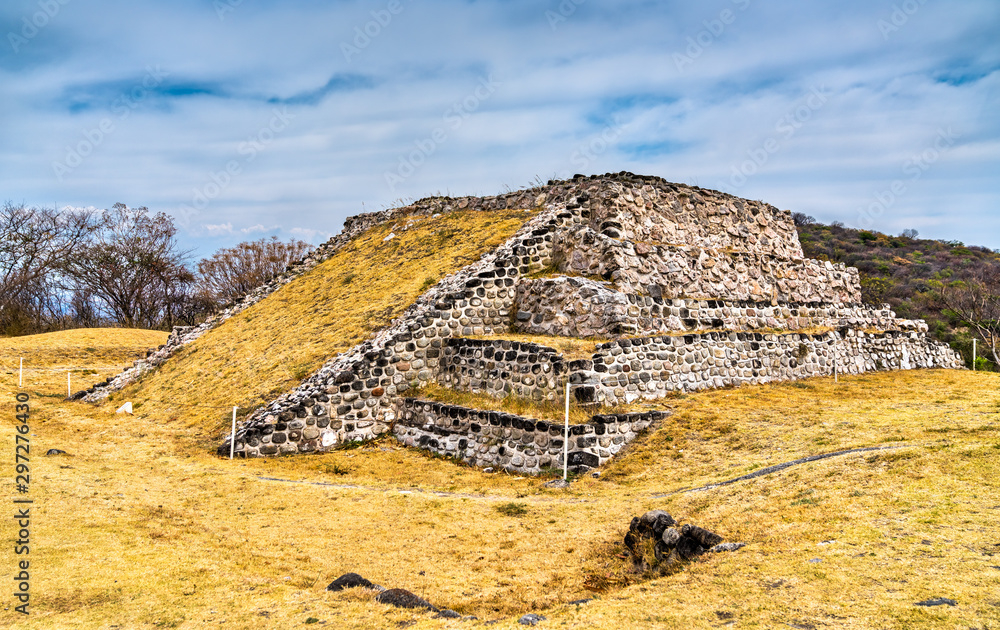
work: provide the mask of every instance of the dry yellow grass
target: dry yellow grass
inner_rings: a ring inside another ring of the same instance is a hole
[[[511,395],[500,399],[485,394],[453,390],[436,384],[429,384],[412,392],[406,392],[413,397],[476,409],[497,410],[521,416],[562,424],[565,420],[565,399],[561,397],[553,401],[539,401]],[[580,424],[589,422],[595,414],[609,414],[637,412],[664,408],[664,404],[659,402],[644,402],[627,405],[606,406],[592,405],[580,405],[571,399],[568,421],[572,424]]]
[[[369,229],[316,268],[182,349],[159,370],[145,377],[140,384],[113,395],[113,405],[130,399],[137,408],[168,412],[182,424],[217,436],[226,425],[233,406],[240,406],[240,417],[289,390],[333,356],[356,345],[400,315],[422,293],[441,278],[474,261],[509,238],[531,214],[525,211],[510,210],[487,213],[468,211],[450,213],[437,217],[405,217]]]
[[[481,628],[483,623],[431,619],[427,614],[375,605],[366,592],[327,593],[323,587],[342,572],[355,571],[385,586],[407,588],[440,605],[487,620],[504,619],[493,628],[518,628],[517,615],[537,611],[547,616],[546,628],[715,628],[734,621],[736,627],[997,628],[1000,622],[1000,471],[1000,396],[998,375],[943,371],[921,371],[808,381],[701,393],[673,400],[675,415],[597,479],[581,478],[567,491],[546,490],[539,480],[490,475],[396,446],[391,440],[320,456],[230,462],[212,455],[215,441],[149,406],[134,417],[115,416],[103,408],[62,401],[65,373],[37,372],[27,389],[32,399],[32,615],[29,622],[14,612],[9,594],[5,596],[0,625],[16,628],[293,627],[313,618],[337,628],[390,628],[416,621],[414,628]],[[594,594],[586,586],[627,581],[613,552],[631,517],[655,506],[750,545],[739,552],[704,558],[672,576]],[[833,458],[705,492],[673,493],[807,455],[869,445],[901,445],[896,450]],[[10,437],[17,375],[0,371],[0,412]],[[47,351],[47,337],[0,341],[4,367],[21,350]],[[9,544],[0,555],[0,580],[11,585],[15,555]],[[65,338],[60,341],[62,366],[86,356],[84,341],[77,354]],[[919,608],[913,603],[933,597],[955,598],[957,607]],[[119,330],[119,341],[136,349],[148,344]],[[519,503],[526,513],[511,517],[496,508]],[[64,448],[71,456],[41,457],[46,448]],[[581,597],[599,598],[581,607],[565,604]],[[12,522],[6,518],[3,537],[12,539]],[[6,438],[8,464],[12,464],[12,438]],[[264,481],[264,476],[310,483]]]

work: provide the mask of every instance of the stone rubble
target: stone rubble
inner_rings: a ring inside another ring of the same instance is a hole
[[[635,571],[641,573],[655,572],[664,573],[673,569],[706,553],[732,552],[744,547],[746,543],[723,543],[723,537],[709,530],[690,524],[679,525],[670,514],[662,510],[653,510],[632,519],[629,530],[625,535],[623,542],[627,552],[633,563]]]

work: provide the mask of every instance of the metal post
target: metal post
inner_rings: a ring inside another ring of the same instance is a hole
[[[232,422],[231,446],[230,453],[230,459],[232,460],[234,457],[235,448],[236,430],[236,416],[238,407],[235,406],[233,407]]]
[[[22,388],[23,384],[23,358],[20,358],[19,377],[19,388]]]
[[[972,367],[972,371],[976,371],[977,344],[977,339],[973,339],[973,344]]]
[[[67,373],[67,398],[71,398],[72,396],[71,383],[71,371],[68,370]]]
[[[564,465],[564,475],[563,480],[566,481],[568,476],[568,453],[569,431],[569,423],[570,385],[567,379],[565,395],[565,418],[564,441],[564,451],[563,455]]]
[[[834,358],[834,367],[835,383],[839,383],[839,363],[837,355],[835,353]]]

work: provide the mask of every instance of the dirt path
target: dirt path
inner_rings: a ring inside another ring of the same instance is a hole
[[[883,451],[909,447],[914,445],[905,444],[888,446],[858,448],[810,456],[770,466],[739,477],[695,488],[680,489],[672,492],[652,495],[658,499],[676,494],[706,491],[782,471],[791,467],[830,458],[862,453]],[[490,501],[510,501],[514,499],[509,496],[457,493],[416,488],[401,489],[397,488],[380,488],[369,486],[311,481],[299,481],[274,477],[258,476],[255,478],[262,481],[318,486],[341,489],[374,492],[395,492],[401,494],[419,494],[444,498],[457,498]],[[546,496],[533,496],[531,497],[515,497],[520,501],[533,502],[590,503],[601,499],[569,498]]]

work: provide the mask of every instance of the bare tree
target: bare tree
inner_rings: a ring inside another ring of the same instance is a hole
[[[86,292],[123,326],[152,328],[172,325],[173,315],[170,305],[185,283],[190,284],[194,278],[184,263],[189,253],[178,250],[175,238],[176,229],[171,218],[164,213],[151,214],[146,207],[130,208],[119,202],[101,216],[99,227],[65,268],[73,280],[77,290]]]
[[[813,217],[804,213],[799,212],[795,212],[791,214],[793,221],[796,226],[805,226],[815,224],[817,220]]]
[[[989,265],[977,269],[966,279],[940,285],[937,294],[940,305],[969,328],[990,350],[995,364],[1000,365],[1000,265]]]
[[[7,202],[0,209],[0,330],[9,333],[37,332],[43,330],[64,315],[61,308],[59,272],[96,228],[95,217],[84,211],[47,209],[14,204]]]
[[[284,271],[289,264],[302,258],[313,247],[307,243],[299,240],[281,243],[276,237],[249,242],[243,242],[231,248],[223,248],[198,263],[199,282],[203,291],[215,302],[220,305],[236,301]]]

